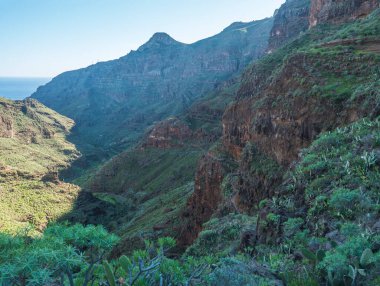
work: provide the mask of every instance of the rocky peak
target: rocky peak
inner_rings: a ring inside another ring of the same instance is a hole
[[[268,52],[271,53],[276,49],[284,45],[291,40],[296,37],[302,32],[308,29],[309,14],[310,8],[310,0],[287,0],[274,14],[274,22],[273,27],[271,31],[270,36],[268,47]]]
[[[148,42],[143,45],[137,50],[142,51],[149,49],[159,48],[171,46],[176,46],[185,45],[181,43],[172,38],[171,36],[166,33],[162,32],[157,32],[159,33],[156,33],[150,38]]]
[[[380,7],[380,0],[312,0],[309,21],[310,27],[313,27],[319,24],[324,23],[339,23],[364,17],[371,13],[374,10]]]

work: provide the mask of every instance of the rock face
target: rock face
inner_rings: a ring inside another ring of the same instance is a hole
[[[148,134],[142,145],[142,148],[147,148],[151,147],[158,148],[163,148],[161,149],[183,146],[185,142],[189,140],[193,137],[193,133],[189,127],[184,123],[178,119],[174,118],[170,118],[159,123],[155,125],[151,131]]]
[[[190,105],[196,98],[201,98],[223,81],[237,74],[245,68],[247,64],[263,55],[266,49],[272,22],[272,18],[248,23],[235,23],[216,36],[191,44],[185,44],[177,42],[165,33],[157,33],[145,44],[138,49],[119,59],[94,65],[84,69],[63,73],[44,86],[39,88],[32,96],[46,105],[75,120],[76,126],[73,132],[73,139],[81,148],[86,142],[85,155],[89,155],[91,147],[97,148],[96,152],[113,150],[120,151],[134,144],[147,128],[154,122],[162,120],[169,116],[178,114]]]
[[[378,0],[312,0],[309,23],[311,27],[324,23],[339,23],[364,17],[371,13],[374,10],[380,7],[380,4]]]
[[[204,222],[208,221],[214,212],[215,212],[223,198],[223,195],[221,189],[221,184],[223,180],[224,170],[220,161],[210,153],[202,157],[198,165],[195,179],[194,192],[188,201],[184,212],[182,216],[184,223],[181,229],[179,238],[178,239],[180,246],[186,246],[190,244],[194,241],[201,229]]]
[[[231,199],[235,210],[248,213],[256,211],[261,200],[270,198],[275,195],[283,180],[284,172],[297,160],[302,149],[308,146],[321,132],[332,130],[372,114],[378,114],[376,95],[377,89],[379,60],[376,49],[368,49],[368,45],[373,46],[371,41],[367,43],[365,39],[352,41],[343,41],[323,43],[323,34],[310,31],[299,41],[294,41],[286,54],[281,51],[276,51],[254,64],[243,74],[236,100],[226,108],[223,118],[223,132],[222,143],[228,154],[234,157],[238,165],[230,174],[234,174],[233,193],[232,198],[222,197],[223,204]],[[213,203],[211,207],[203,200],[208,196],[212,196],[211,202],[216,202],[221,188],[219,176],[213,176],[215,167],[211,164],[201,164],[196,174],[203,174],[208,185],[197,188],[188,203],[187,215],[196,227],[188,227],[188,236],[183,241],[191,243],[191,239],[195,237],[194,232],[200,231],[203,217],[211,216],[210,211],[204,216],[203,209],[212,210],[218,208]],[[316,53],[310,48],[310,44],[320,50]],[[340,51],[331,52],[337,45],[341,47]],[[315,44],[318,40],[322,40],[322,45]],[[372,51],[366,54],[359,51]]]
[[[347,105],[337,104],[331,97],[323,96],[305,96],[311,93],[312,87],[326,86],[326,80],[319,74],[328,73],[338,78],[343,75],[346,69],[350,70],[358,77],[368,77],[371,70],[376,69],[377,62],[374,57],[366,59],[359,57],[355,59],[343,54],[339,56],[322,58],[315,55],[299,53],[288,58],[283,66],[267,85],[262,87],[260,91],[252,91],[253,96],[243,97],[225,111],[223,122],[224,130],[223,141],[225,145],[238,160],[245,145],[249,142],[253,142],[259,149],[273,158],[281,165],[287,166],[298,157],[298,152],[309,144],[320,132],[334,128],[342,124],[353,122],[372,110],[364,110],[359,106],[351,108],[348,101]],[[240,91],[242,95],[250,93],[245,89],[250,89],[252,85],[248,82],[243,84]],[[307,76],[308,82],[301,83],[294,79]],[[362,61],[368,61],[368,70],[363,68]]]
[[[269,53],[282,46],[294,38],[300,35],[304,31],[308,29],[309,23],[310,0],[288,0],[275,12],[274,19],[273,27],[270,34],[270,38],[268,48]]]

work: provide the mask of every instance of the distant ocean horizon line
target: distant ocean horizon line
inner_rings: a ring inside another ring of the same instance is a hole
[[[9,80],[14,79],[51,79],[54,77],[44,76],[0,76],[0,79],[11,79]]]
[[[24,77],[0,76],[0,96],[3,97],[14,100],[21,100],[26,98],[32,95],[36,91],[38,87],[43,85],[49,82],[53,78],[47,77]]]

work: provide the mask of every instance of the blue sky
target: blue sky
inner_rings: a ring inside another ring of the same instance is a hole
[[[52,77],[62,72],[87,66],[96,62],[118,58],[137,48],[149,39],[154,32],[166,32],[180,42],[191,43],[219,32],[234,21],[250,21],[272,16],[274,12],[285,0],[130,0],[0,0],[0,76],[31,76]]]

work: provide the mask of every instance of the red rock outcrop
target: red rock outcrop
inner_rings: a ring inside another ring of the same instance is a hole
[[[178,119],[174,118],[170,118],[155,125],[151,131],[149,132],[142,145],[142,148],[152,147],[165,149],[168,148],[182,146],[185,142],[189,140],[193,137],[193,133],[188,126]]]
[[[347,69],[356,76],[369,76],[361,61],[366,59],[353,58],[349,55],[324,59],[324,63],[318,56],[299,53],[289,58],[275,77],[268,81],[259,88],[255,87],[252,92],[252,82],[247,82],[242,85],[240,92],[243,96],[226,110],[223,119],[224,132],[223,137],[223,143],[235,158],[239,160],[242,151],[247,142],[252,142],[263,152],[275,159],[280,165],[287,166],[298,157],[299,151],[310,143],[319,133],[354,121],[370,110],[361,110],[359,106],[338,104],[333,100],[323,96],[313,96],[311,89],[326,86],[326,80],[319,75],[328,73],[338,79]],[[377,66],[376,62],[368,60],[368,66]],[[255,81],[254,73],[251,81]],[[308,81],[298,81],[302,78]],[[252,94],[249,98],[246,94]]]
[[[270,56],[264,61],[255,64],[244,73],[236,101],[227,108],[223,116],[223,147],[238,163],[239,167],[235,170],[232,197],[224,197],[221,193],[222,176],[217,175],[222,165],[218,162],[214,162],[210,156],[205,157],[200,164],[197,172],[195,192],[188,202],[186,211],[183,216],[187,220],[178,241],[183,245],[188,245],[195,239],[202,228],[202,224],[213,215],[220,206],[232,203],[235,210],[247,213],[257,211],[257,206],[261,200],[272,197],[281,183],[284,172],[299,156],[299,152],[306,147],[321,133],[355,121],[372,113],[375,105],[364,103],[366,95],[352,96],[360,86],[359,82],[346,82],[347,78],[368,79],[379,64],[374,55],[356,55],[354,49],[367,50],[367,42],[362,39],[357,43],[348,43],[353,46],[345,52],[325,53],[322,57],[319,53],[305,52],[295,52],[282,59],[279,55]],[[299,10],[278,11],[271,43],[274,50],[296,35],[289,35],[282,37],[282,33],[297,21],[306,23],[302,30],[308,29],[308,11],[303,8]],[[336,43],[329,43],[320,46],[326,48]],[[299,17],[295,22],[290,21],[292,16]],[[302,2],[286,1],[288,5]],[[280,23],[277,27],[280,32],[276,34],[276,23]],[[373,39],[368,44],[374,44]]]
[[[311,28],[315,26],[322,23],[339,23],[364,17],[371,13],[374,10],[380,7],[380,2],[377,0],[312,0],[310,12],[310,16],[309,23]]]
[[[188,201],[184,212],[182,216],[184,223],[179,235],[178,242],[179,246],[186,246],[191,244],[195,240],[202,228],[202,224],[210,219],[210,218],[216,210],[223,199],[223,195],[221,191],[221,185],[224,175],[224,171],[221,162],[210,153],[201,159],[198,165],[195,181],[194,192]]]

